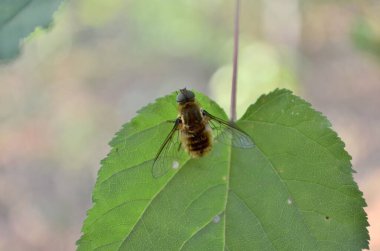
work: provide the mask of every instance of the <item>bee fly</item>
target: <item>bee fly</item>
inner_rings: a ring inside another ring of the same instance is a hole
[[[234,123],[226,121],[214,116],[202,109],[196,101],[194,93],[185,88],[180,90],[176,99],[179,109],[179,117],[174,121],[174,125],[172,129],[161,146],[154,160],[152,172],[154,177],[159,177],[165,174],[171,167],[176,168],[180,165],[176,159],[180,155],[182,147],[192,158],[198,158],[204,156],[212,149],[213,141],[213,130],[218,141],[227,144],[232,144],[232,146],[240,148],[252,148],[254,145],[250,137],[243,131],[237,127]]]

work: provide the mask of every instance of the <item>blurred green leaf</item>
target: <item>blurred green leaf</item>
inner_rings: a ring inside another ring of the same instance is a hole
[[[223,16],[227,14],[223,12],[224,6],[229,4],[228,2],[218,1],[205,1],[201,4],[196,1],[170,1],[150,0],[148,1],[129,1],[128,6],[129,11],[128,20],[132,23],[137,35],[133,38],[141,45],[144,45],[145,52],[150,54],[155,52],[168,53],[177,57],[194,57],[196,54],[197,60],[207,62],[207,64],[223,61],[227,54],[229,60],[229,49],[224,49],[224,44],[231,34],[227,32],[228,28],[226,21]],[[213,17],[212,13],[218,13],[217,17]]]
[[[239,97],[237,101],[237,113],[238,117],[243,115],[249,105],[263,93],[265,93],[276,88],[285,88],[295,91],[299,88],[295,70],[291,66],[290,60],[285,57],[281,56],[280,52],[274,47],[266,43],[255,41],[255,42],[242,46],[239,55],[239,67],[237,95]],[[210,86],[213,96],[220,106],[226,110],[229,109],[230,93],[225,91],[230,89],[232,74],[232,64],[228,64],[218,69],[212,77],[210,81]]]
[[[52,21],[52,16],[59,6],[62,0],[2,0],[0,3],[0,60],[9,60],[15,58],[19,53],[20,48],[19,48],[21,41],[38,27],[47,28]]]
[[[351,36],[356,47],[371,54],[375,56],[380,60],[380,34],[375,33],[375,30],[367,20],[363,19],[358,19],[353,26],[351,34]]]
[[[78,13],[82,18],[82,19],[86,25],[98,26],[103,25],[113,19],[117,13],[125,12],[124,8],[125,2],[124,0],[115,0],[111,1],[97,0],[80,0],[79,5],[80,10]]]
[[[136,117],[121,130],[111,142],[111,152],[103,161],[93,193],[94,207],[90,209],[82,230],[84,234],[78,242],[78,250],[293,250],[360,250],[368,247],[368,238],[366,215],[363,208],[366,204],[353,178],[349,155],[345,152],[343,143],[330,128],[330,123],[319,113],[313,110],[310,105],[287,90],[278,90],[263,96],[250,108],[237,124],[254,139],[256,146],[251,149],[239,149],[216,143],[210,154],[202,158],[188,160],[178,169],[174,169],[160,179],[154,179],[151,172],[152,160],[172,125],[164,121],[177,117],[177,109],[174,93],[142,109]],[[211,113],[226,118],[222,109],[202,94],[197,93],[198,102]]]

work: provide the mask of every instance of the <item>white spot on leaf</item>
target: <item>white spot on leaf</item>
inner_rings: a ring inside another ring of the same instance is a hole
[[[173,161],[172,166],[173,169],[178,169],[179,165],[179,162],[177,161]]]
[[[213,222],[216,223],[220,222],[221,217],[218,215],[217,215],[213,218]]]
[[[289,205],[293,203],[292,199],[290,198],[288,198],[287,202]]]

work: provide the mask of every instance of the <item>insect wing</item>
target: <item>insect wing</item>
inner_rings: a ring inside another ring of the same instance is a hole
[[[179,119],[177,119],[172,129],[161,146],[154,160],[152,169],[152,173],[153,177],[157,178],[162,176],[166,174],[171,168],[179,168],[179,162],[180,156],[183,151],[182,150],[180,141],[179,136]]]
[[[203,114],[209,119],[209,124],[210,126],[216,134],[215,137],[217,141],[225,144],[240,148],[253,148],[254,144],[250,136],[236,126],[233,122],[229,122],[221,119],[210,114],[207,111],[203,110]]]

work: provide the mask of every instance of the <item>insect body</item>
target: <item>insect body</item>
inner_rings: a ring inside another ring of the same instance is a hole
[[[198,104],[193,101],[188,101],[184,102],[179,102],[179,106],[180,120],[179,127],[181,143],[187,152],[193,157],[201,157],[208,153],[211,149],[213,140],[212,139],[212,132],[210,126],[209,126],[207,117],[203,114]]]
[[[250,148],[254,145],[250,137],[244,132],[231,122],[225,121],[210,114],[201,108],[195,100],[194,93],[186,89],[181,89],[176,99],[179,106],[179,117],[174,121],[174,125],[172,129],[161,146],[154,160],[152,172],[154,177],[159,177],[163,175],[172,167],[178,167],[179,163],[177,161],[178,157],[181,153],[181,149],[185,149],[191,157],[196,158],[204,156],[212,149],[213,139],[213,131],[218,141],[241,148]]]

